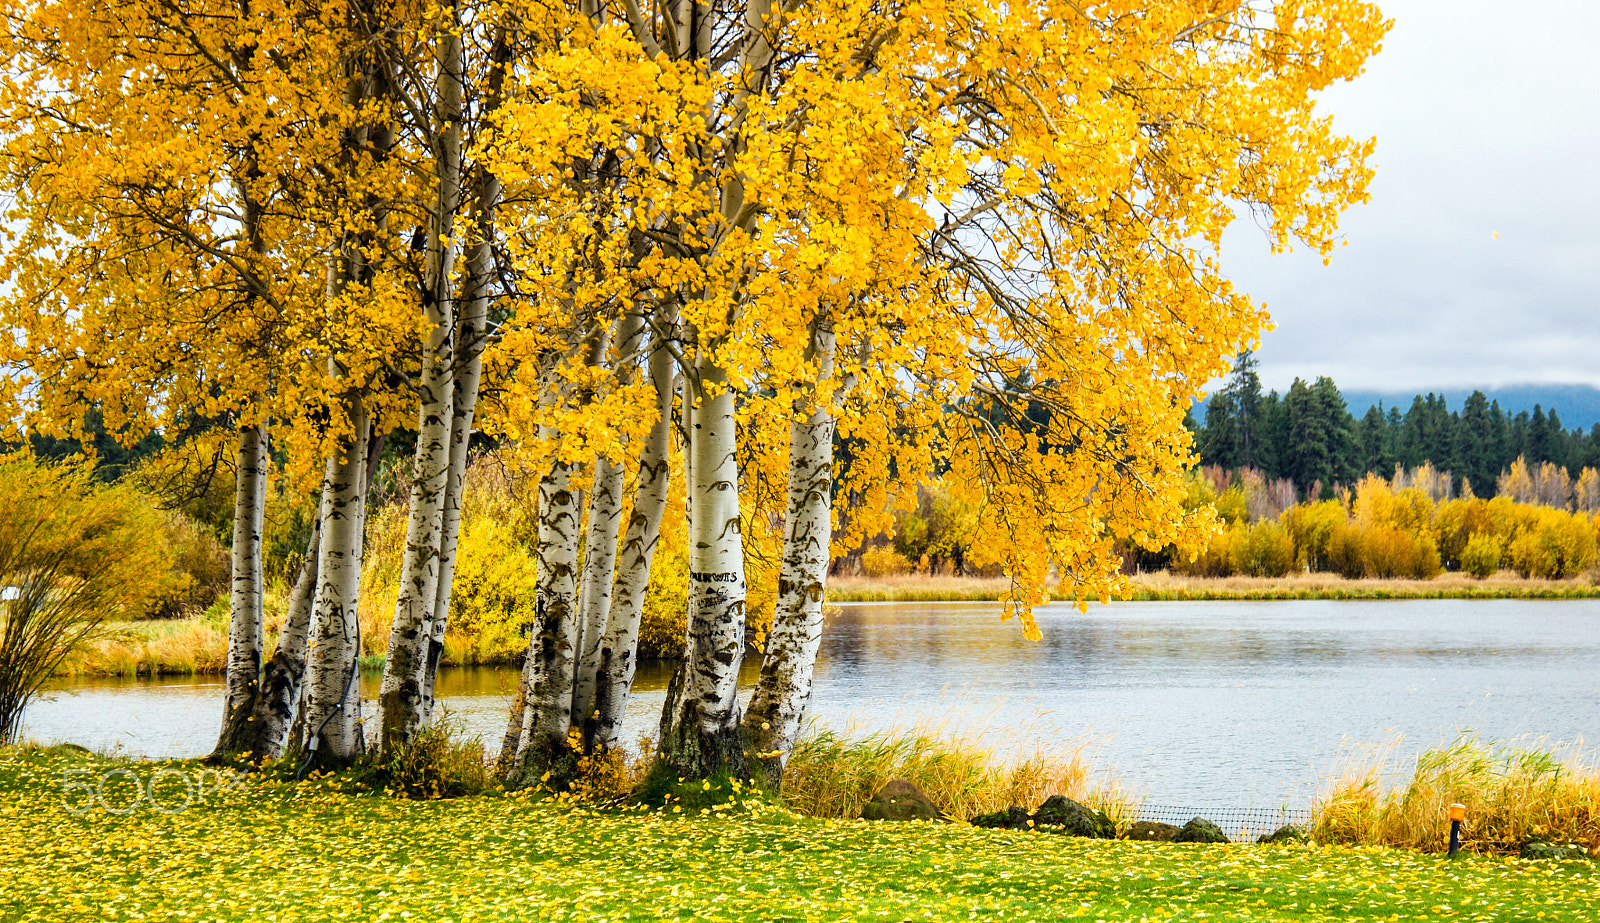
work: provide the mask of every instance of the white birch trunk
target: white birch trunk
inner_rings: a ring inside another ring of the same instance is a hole
[[[260,694],[257,700],[254,751],[258,757],[276,759],[283,754],[300,701],[302,681],[305,673],[310,624],[317,585],[321,530],[320,512],[291,593],[284,624],[280,632],[274,652],[263,668]]]
[[[578,655],[575,669],[570,726],[581,727],[593,717],[601,645],[607,626],[611,605],[612,584],[616,564],[624,470],[622,466],[597,457],[587,516],[588,522],[581,581],[578,598]]]
[[[700,779],[724,771],[745,777],[737,686],[744,645],[746,584],[739,516],[739,481],[733,396],[722,370],[702,360],[698,368],[701,388],[718,389],[712,397],[703,395],[691,412],[690,455],[692,513],[689,532],[690,578],[685,658],[678,671],[663,714],[661,758],[681,775]]]
[[[252,750],[255,736],[253,726],[260,689],[263,640],[262,609],[263,589],[261,549],[266,487],[271,469],[265,434],[259,426],[241,426],[238,437],[231,569],[230,620],[224,713],[220,734],[213,756],[225,756]]]
[[[617,560],[617,541],[620,524],[624,471],[622,465],[597,457],[587,519],[587,534],[579,597],[580,629],[571,721],[572,726],[584,729],[598,717],[595,711],[602,643],[608,628]],[[636,356],[644,337],[644,321],[641,315],[629,312],[618,321],[619,362],[616,372],[619,383],[626,386],[636,379]],[[582,746],[586,753],[589,748],[589,738],[585,733]]]
[[[582,726],[585,751],[616,746],[622,717],[637,665],[638,632],[670,484],[670,440],[672,436],[673,362],[670,352],[659,344],[650,352],[649,369],[656,396],[656,421],[640,453],[634,508],[619,553],[607,627],[597,656],[594,710]]]
[[[834,419],[831,410],[831,396],[823,392],[833,375],[834,333],[820,322],[813,334],[812,345],[818,368],[818,383],[810,416],[792,423],[784,542],[773,628],[768,637],[760,675],[745,725],[746,738],[765,786],[774,792],[780,788],[784,765],[798,735],[811,692],[814,667],[822,633],[824,589],[831,557],[831,505]]]
[[[534,659],[530,651],[524,655],[517,692],[513,698],[508,716],[507,729],[503,737],[501,749],[497,759],[497,772],[509,781],[514,779],[522,747],[526,711],[533,682]]]
[[[578,552],[581,526],[581,493],[571,488],[571,466],[557,461],[540,483],[539,500],[538,595],[536,605],[536,620],[526,658],[527,688],[519,748],[511,779],[513,786],[532,785],[542,780],[547,772],[560,774],[570,753],[567,743],[571,710],[577,628],[576,609]]]
[[[489,298],[495,273],[494,255],[495,221],[502,194],[500,179],[480,164],[473,174],[471,238],[464,250],[465,269],[455,333],[453,418],[450,429],[450,464],[441,526],[440,559],[434,614],[422,684],[424,721],[431,719],[433,691],[448,624],[461,519],[461,509],[469,451],[481,381]],[[504,82],[513,59],[510,33],[504,27],[496,29],[491,47],[483,116],[496,112],[504,99]]]
[[[442,511],[436,596],[426,646],[421,685],[423,722],[431,721],[434,687],[448,623],[459,538],[465,477],[481,374],[486,298],[476,298],[477,310],[474,314],[469,300],[457,325],[457,355],[447,481]]]
[[[402,574],[379,693],[381,722],[380,749],[387,754],[409,743],[422,722],[422,682],[433,632],[434,609],[437,599],[443,518],[450,463],[450,426],[453,415],[453,392],[448,357],[435,355],[429,357],[421,385],[423,398],[413,471]],[[447,332],[441,323],[435,334]],[[430,350],[444,348],[430,343]]]
[[[453,240],[455,219],[461,203],[462,40],[453,21],[437,24],[435,47],[439,78],[435,131],[437,154],[436,194],[428,232],[428,259],[421,295],[431,329],[420,381],[418,436],[413,465],[404,560],[379,696],[381,752],[391,753],[409,743],[425,719],[424,685],[438,594],[444,509],[450,473],[454,393],[454,362],[451,347],[453,318],[451,285],[455,248]]]
[[[359,625],[358,610],[369,421],[358,397],[350,399],[349,409],[350,437],[340,452],[328,460],[323,488],[321,538],[318,568],[319,585],[314,612],[314,639],[308,662],[306,714],[307,748],[315,751],[312,768],[332,769],[347,766],[365,750],[358,714]]]

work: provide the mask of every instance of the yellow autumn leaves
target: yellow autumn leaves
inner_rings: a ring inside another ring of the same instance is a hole
[[[1377,848],[1217,846],[1078,840],[1033,832],[990,831],[952,825],[813,821],[772,809],[695,812],[604,810],[518,798],[484,797],[428,802],[339,794],[314,781],[292,789],[250,783],[169,816],[143,808],[125,817],[70,814],[61,804],[62,769],[77,764],[72,757],[0,750],[0,920],[163,919],[306,921],[345,920],[811,920],[1269,920],[1342,919],[1587,920],[1600,911],[1591,864],[1441,857]]]
[[[1015,578],[1010,600],[1023,615],[1055,574],[1082,600],[1120,591],[1114,544],[1203,546],[1211,523],[1182,509],[1183,469],[1193,461],[1181,410],[1266,321],[1262,309],[1227,283],[1217,249],[1238,205],[1258,213],[1277,247],[1296,239],[1327,253],[1342,209],[1366,198],[1371,142],[1341,137],[1315,109],[1315,91],[1358,74],[1389,25],[1374,5],[1356,0],[1031,2],[822,0],[799,7],[751,5],[760,33],[707,35],[707,53],[684,53],[675,30],[624,5],[467,4],[451,15],[467,43],[465,169],[496,175],[505,188],[492,223],[495,274],[481,426],[572,462],[633,459],[649,425],[647,382],[606,367],[631,361],[603,336],[624,314],[648,319],[651,335],[722,370],[739,396],[740,460],[753,497],[781,497],[787,425],[803,402],[838,403],[838,548],[875,534],[935,471],[979,511],[977,546]],[[378,433],[411,424],[427,326],[415,280],[426,272],[416,246],[439,156],[427,101],[406,95],[436,68],[428,43],[444,18],[437,4],[404,0],[383,6],[386,64],[372,70],[361,3],[193,6],[181,17],[161,4],[56,1],[11,9],[0,47],[15,63],[0,98],[14,240],[4,249],[1,359],[26,372],[0,384],[8,415],[42,432],[71,433],[83,404],[100,405],[113,431],[269,421],[294,473],[309,486],[347,428],[342,400],[357,392]],[[821,384],[807,345],[819,317],[839,338],[833,378]],[[356,87],[353,73],[394,73],[392,87]],[[330,272],[349,263],[361,284],[329,288]]]

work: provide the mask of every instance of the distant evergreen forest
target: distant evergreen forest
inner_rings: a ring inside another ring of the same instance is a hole
[[[1207,403],[1202,424],[1191,411],[1188,419],[1202,463],[1228,470],[1255,468],[1268,480],[1288,479],[1305,498],[1332,498],[1337,485],[1352,485],[1368,472],[1388,477],[1398,466],[1410,470],[1427,463],[1451,474],[1453,492],[1460,493],[1467,484],[1475,496],[1494,497],[1497,478],[1521,456],[1532,469],[1548,461],[1576,477],[1584,467],[1600,467],[1600,422],[1587,431],[1564,428],[1554,407],[1510,414],[1477,390],[1456,410],[1451,410],[1442,396],[1416,395],[1408,409],[1371,405],[1359,419],[1352,415],[1334,381],[1324,376],[1309,383],[1297,378],[1285,394],[1263,393],[1254,358],[1248,350],[1239,356],[1225,384]]]

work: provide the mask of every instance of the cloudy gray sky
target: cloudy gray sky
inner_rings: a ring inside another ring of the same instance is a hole
[[[1296,376],[1331,375],[1342,389],[1415,390],[1524,382],[1600,384],[1600,52],[1600,1],[1540,0],[1514,4],[1484,0],[1379,0],[1395,25],[1362,79],[1327,92],[1322,103],[1345,133],[1378,138],[1372,201],[1347,213],[1341,225],[1349,241],[1325,268],[1314,252],[1270,255],[1260,231],[1248,221],[1237,222],[1225,241],[1224,260],[1236,282],[1270,307],[1277,328],[1265,334],[1258,354],[1264,384],[1282,390]]]

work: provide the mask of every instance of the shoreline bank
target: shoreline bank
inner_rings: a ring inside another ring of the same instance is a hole
[[[1567,580],[1524,579],[1510,574],[1498,574],[1482,580],[1458,573],[1446,573],[1429,580],[1401,579],[1347,579],[1331,573],[1296,574],[1280,578],[1227,577],[1207,578],[1156,572],[1131,576],[1129,601],[1274,600],[1529,599],[1600,599],[1600,588],[1588,576]],[[878,578],[831,577],[826,600],[834,604],[865,602],[981,602],[997,600],[1010,584],[1006,578],[911,575]],[[1055,601],[1070,601],[1070,594],[1054,593]]]

